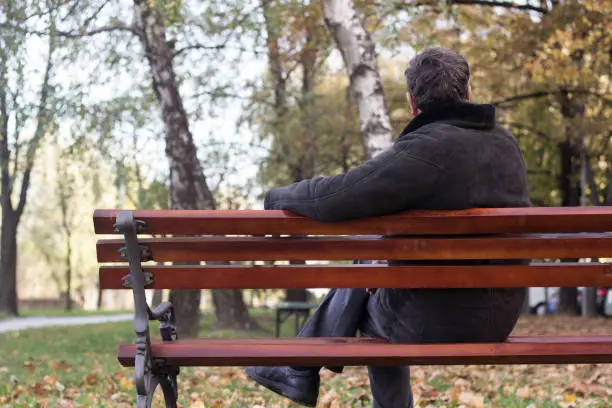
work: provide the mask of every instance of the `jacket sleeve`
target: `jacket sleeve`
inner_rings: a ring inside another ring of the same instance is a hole
[[[327,177],[317,177],[299,182],[285,187],[271,189],[266,194],[264,205],[265,209],[287,210],[299,215],[325,222],[340,221],[387,214],[409,209],[435,192],[436,183],[441,173],[440,167],[434,163],[412,153],[408,146],[400,147],[396,144],[363,164],[343,174]]]

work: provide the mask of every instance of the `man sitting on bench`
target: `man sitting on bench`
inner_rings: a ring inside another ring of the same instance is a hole
[[[282,209],[320,221],[329,222],[385,215],[409,209],[441,210],[495,207],[521,207],[530,205],[526,169],[518,143],[510,133],[496,124],[494,106],[470,103],[469,65],[464,57],[448,49],[436,47],[424,50],[411,61],[406,71],[409,104],[415,117],[402,132],[392,147],[344,174],[328,177],[318,177],[268,191],[265,200],[265,209]],[[359,289],[332,289],[301,331],[298,337],[350,337],[355,335],[385,337],[392,343],[503,342],[514,328],[524,301],[524,289],[497,288],[493,289],[381,289],[374,291]],[[247,367],[247,375],[273,391],[305,406],[316,406],[319,390],[319,367]],[[374,408],[412,408],[413,404],[408,367],[400,366],[368,367]],[[390,261],[389,264],[475,265],[501,261],[459,261],[445,262],[432,260],[415,262]],[[339,373],[342,367],[328,367]]]

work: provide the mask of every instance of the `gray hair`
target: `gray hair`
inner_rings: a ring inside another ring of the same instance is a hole
[[[465,58],[461,55],[449,49],[441,47],[432,47],[426,49],[414,57],[410,62],[404,74],[406,78],[408,90],[414,99],[417,107],[422,111],[439,104],[466,100],[469,84],[470,75],[469,66]]]

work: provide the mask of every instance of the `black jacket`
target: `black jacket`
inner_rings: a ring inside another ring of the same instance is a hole
[[[266,193],[265,209],[283,209],[320,221],[330,222],[374,216],[379,216],[410,209],[452,209],[510,207],[530,206],[526,170],[520,149],[515,138],[508,131],[495,124],[495,108],[491,105],[479,105],[467,103],[457,103],[443,106],[421,113],[408,124],[393,146],[361,165],[343,174],[326,177],[317,177],[284,187],[272,189]]]
[[[516,139],[508,132],[495,124],[495,110],[493,106],[457,103],[438,107],[420,114],[409,123],[392,147],[370,160],[344,174],[328,177],[317,177],[285,187],[272,189],[266,194],[265,208],[287,210],[316,220],[329,222],[383,215],[410,209],[446,209],[453,210],[471,208],[520,207],[530,205],[525,164]],[[396,333],[396,338],[403,342],[450,341],[502,341],[514,326],[524,301],[525,290],[520,288],[512,289],[395,289],[389,288],[377,291],[376,300],[380,309],[379,324]],[[454,260],[449,262],[431,261],[390,261],[391,264],[440,264],[471,265],[479,263],[523,263],[529,260],[498,261]],[[402,317],[405,324],[398,323],[398,315]]]

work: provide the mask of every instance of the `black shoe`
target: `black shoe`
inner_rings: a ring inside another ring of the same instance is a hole
[[[245,370],[248,376],[260,384],[274,392],[295,402],[310,407],[315,407],[317,402],[319,390],[320,380],[319,375],[309,371],[302,372],[285,367],[267,367],[247,367]]]

